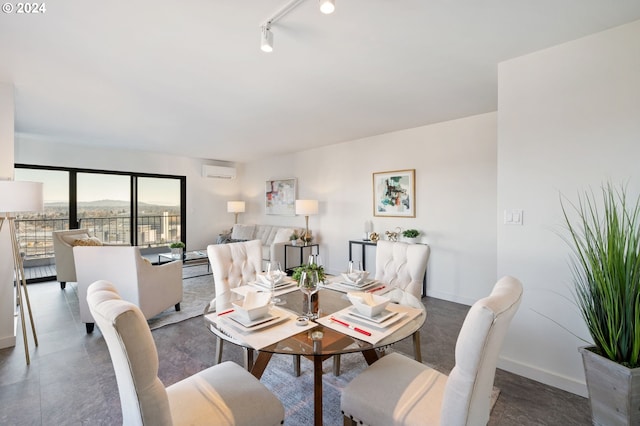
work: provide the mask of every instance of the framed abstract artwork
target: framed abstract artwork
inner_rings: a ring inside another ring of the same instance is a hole
[[[386,172],[373,173],[373,200],[374,216],[393,217],[406,217],[411,218],[415,217],[415,169],[409,169]]]
[[[266,181],[265,202],[266,214],[275,215],[282,215],[295,216],[295,203],[297,192],[297,181],[294,177],[288,179],[270,180]]]

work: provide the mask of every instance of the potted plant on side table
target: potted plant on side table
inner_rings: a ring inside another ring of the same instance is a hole
[[[640,342],[640,198],[633,204],[627,201],[626,188],[614,189],[610,183],[602,188],[602,200],[598,200],[592,192],[585,193],[569,210],[561,203],[565,221],[569,231],[568,242],[573,250],[572,264],[575,299],[595,346],[579,348],[582,355],[594,425],[640,425],[640,370],[639,366]]]
[[[410,243],[416,243],[418,239],[417,237],[421,234],[420,233],[419,231],[415,229],[407,229],[402,232],[402,234],[406,241]]]
[[[172,257],[179,259],[183,259],[183,252],[186,246],[183,242],[179,241],[180,242],[175,242],[171,243],[169,247],[170,247],[172,255]]]

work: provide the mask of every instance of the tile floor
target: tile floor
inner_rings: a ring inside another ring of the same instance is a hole
[[[17,347],[0,350],[0,425],[121,425],[121,416],[116,382],[108,352],[99,331],[87,336],[84,326],[79,320],[77,299],[74,290],[61,291],[58,282],[42,282],[28,285],[37,326],[39,347],[35,349],[30,336],[31,365],[26,367],[20,330]],[[498,369],[495,384],[502,391],[492,414],[489,425],[591,425],[588,400]],[[212,364],[215,345],[212,335],[204,330],[202,319],[199,317],[153,331],[160,358],[160,377],[167,386]],[[424,361],[445,372],[452,369],[455,340],[468,307],[432,298],[424,298],[429,315],[421,334]],[[242,352],[228,344],[223,354],[225,358],[241,363]],[[411,340],[399,343],[399,348],[411,353]]]

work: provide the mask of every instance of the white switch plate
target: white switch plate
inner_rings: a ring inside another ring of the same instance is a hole
[[[505,209],[504,212],[504,224],[515,225],[523,225],[523,210],[519,209]]]

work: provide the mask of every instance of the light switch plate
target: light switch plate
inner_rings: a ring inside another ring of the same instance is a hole
[[[523,210],[519,209],[505,209],[504,212],[504,224],[513,225],[523,225]]]

